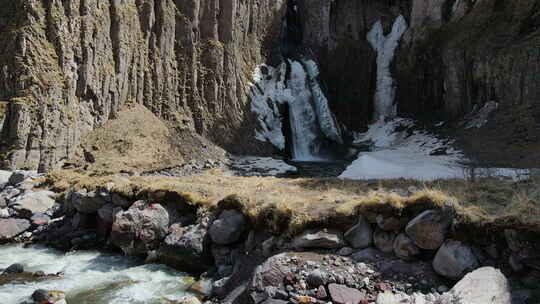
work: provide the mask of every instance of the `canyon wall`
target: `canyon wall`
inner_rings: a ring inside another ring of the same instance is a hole
[[[251,74],[257,64],[267,61],[278,41],[284,0],[243,1],[239,0],[112,0],[108,1],[92,0],[34,0],[22,1],[0,0],[0,43],[3,47],[3,53],[0,57],[0,101],[7,102],[8,106],[2,134],[2,158],[4,167],[48,170],[56,167],[81,153],[79,145],[82,136],[116,116],[121,107],[130,104],[142,104],[176,128],[202,135],[231,150],[241,151],[250,147],[249,141],[239,140],[254,130],[246,93]]]

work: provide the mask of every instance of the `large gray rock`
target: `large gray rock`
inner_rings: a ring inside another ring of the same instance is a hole
[[[429,249],[431,250],[439,248],[443,242],[452,222],[452,217],[449,215],[439,210],[426,210],[409,222],[405,229],[408,236],[415,242],[417,246],[423,249]]]
[[[214,221],[210,227],[209,232],[211,238],[214,243],[221,245],[229,245],[239,240],[246,227],[246,220],[244,215],[235,210],[224,210],[220,215],[218,219]]]
[[[397,233],[392,231],[384,231],[378,228],[374,232],[373,236],[373,240],[376,248],[385,253],[389,253],[393,251],[395,237],[396,237]]]
[[[455,280],[459,279],[468,272],[473,270],[479,267],[479,264],[471,248],[462,244],[462,243],[458,241],[448,240],[440,247],[433,261],[433,269],[439,274],[447,278]]]
[[[405,233],[401,233],[395,238],[393,247],[394,249],[394,254],[398,257],[405,260],[411,260],[420,253],[420,249]]]
[[[109,202],[110,196],[105,190],[96,190],[88,192],[86,189],[80,189],[82,190],[75,191],[70,194],[69,199],[71,204],[76,211],[83,213],[94,213],[98,211],[103,206]]]
[[[11,218],[7,219],[0,219],[0,242],[10,241],[15,237],[26,231],[31,226],[29,221],[25,219],[18,219]]]
[[[468,274],[461,280],[450,290],[449,294],[456,298],[460,299],[461,303],[467,304],[471,303],[478,304],[507,304],[512,303],[511,300],[510,287],[506,278],[499,270],[492,267],[482,267]]]
[[[183,227],[176,225],[172,225],[169,230],[169,233],[158,249],[158,259],[165,264],[175,268],[197,273],[201,273],[209,269],[212,265],[212,261],[211,256],[208,251],[205,239],[207,232],[200,224]]]
[[[19,216],[29,218],[36,213],[44,213],[53,207],[55,203],[55,193],[50,191],[28,191],[12,200],[9,205],[12,208],[16,211]]]
[[[143,201],[138,201],[131,206],[128,210],[117,213],[114,219],[111,231],[111,242],[123,250],[127,254],[133,255],[144,254],[149,251],[157,248],[168,232],[169,216],[165,208],[159,204],[150,203]]]
[[[348,230],[344,235],[345,239],[353,248],[357,249],[361,249],[366,248],[372,245],[373,239],[373,231],[371,226],[363,216],[360,216],[357,224]]]
[[[311,229],[313,230],[308,230],[303,233],[295,238],[292,245],[296,248],[319,248],[334,249],[343,247],[345,244],[342,233],[340,231],[331,229]]]

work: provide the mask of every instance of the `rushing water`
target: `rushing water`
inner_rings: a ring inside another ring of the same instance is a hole
[[[68,303],[87,304],[104,304],[108,303],[121,304],[127,303],[136,304],[145,304],[162,303],[163,299],[174,300],[186,295],[186,289],[190,280],[185,273],[179,272],[162,265],[150,264],[144,264],[140,260],[114,254],[106,254],[93,251],[84,251],[65,254],[45,247],[35,246],[24,248],[20,245],[0,246],[0,268],[5,268],[14,263],[20,263],[25,266],[25,270],[31,272],[42,271],[47,274],[51,273],[64,272],[61,277],[38,282],[18,283],[12,283],[0,286],[0,303],[18,303],[25,299],[37,289],[58,290],[65,292]]]

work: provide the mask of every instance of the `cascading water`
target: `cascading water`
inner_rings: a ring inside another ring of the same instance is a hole
[[[252,110],[257,114],[260,125],[256,138],[262,141],[268,141],[281,150],[285,149],[285,136],[283,132],[283,124],[288,123],[290,127],[290,140],[292,159],[298,161],[320,161],[325,159],[325,149],[330,143],[343,144],[340,127],[331,111],[327,100],[317,80],[319,73],[317,65],[314,61],[303,59],[286,59],[277,69],[264,65],[259,66],[254,74],[255,82],[251,90]],[[285,58],[299,57],[301,45],[301,31],[298,20],[296,1],[290,0],[286,16],[283,22],[281,51]],[[289,121],[283,121],[279,108],[283,104],[287,105]]]

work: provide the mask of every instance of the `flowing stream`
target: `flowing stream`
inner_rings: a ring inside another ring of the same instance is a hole
[[[65,254],[55,250],[39,246],[33,246],[25,248],[21,245],[6,245],[0,247],[0,268],[4,269],[15,262],[25,265],[25,271],[32,272],[42,271],[47,274],[62,272],[62,276],[37,282],[11,283],[0,285],[0,295],[1,303],[19,303],[33,293],[37,289],[65,291],[68,303],[87,304],[104,304],[108,303],[121,304],[148,304],[161,303],[165,300],[174,300],[186,295],[186,291],[192,279],[185,274],[162,265],[152,264],[145,264],[140,260],[115,254],[107,254],[94,251],[83,251]]]

